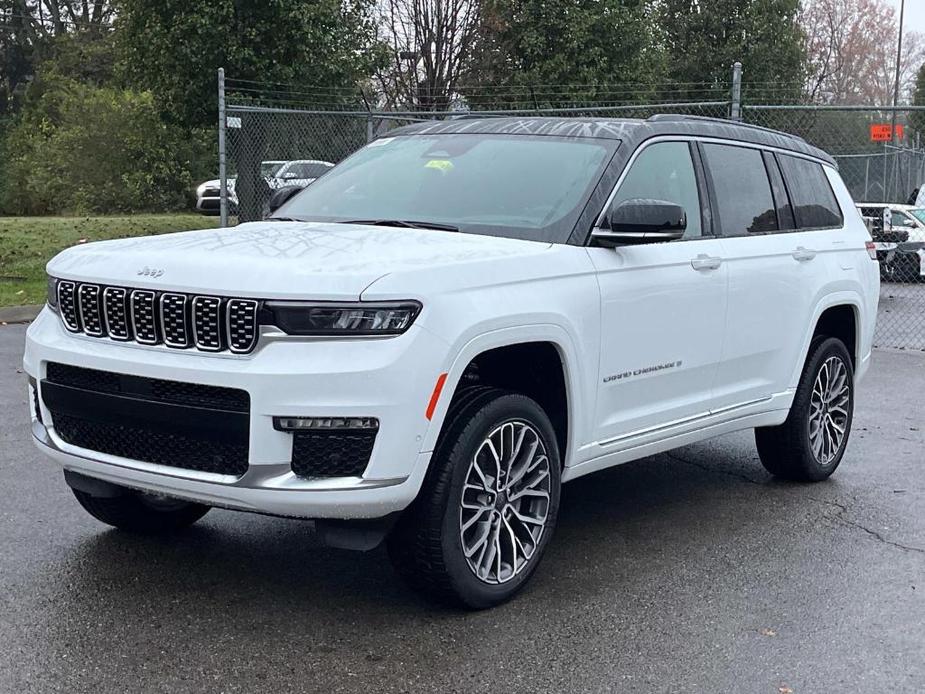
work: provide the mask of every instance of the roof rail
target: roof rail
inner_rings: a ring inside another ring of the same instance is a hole
[[[751,129],[784,136],[801,142],[806,143],[805,139],[799,136],[765,127],[722,118],[703,116],[679,114],[656,114],[648,118],[647,121],[660,122],[681,122],[689,120],[715,123],[729,125]]]

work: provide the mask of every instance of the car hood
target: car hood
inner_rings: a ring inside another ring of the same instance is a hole
[[[54,277],[119,286],[273,299],[357,300],[367,286],[388,274],[485,262],[492,259],[519,258],[545,252],[552,244],[444,231],[346,224],[285,222],[254,222],[231,228],[194,231],[90,243],[65,249],[48,263],[47,270]]]

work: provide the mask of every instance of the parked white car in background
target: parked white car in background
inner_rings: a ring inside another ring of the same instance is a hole
[[[925,277],[925,208],[905,204],[860,202],[856,205],[871,231],[879,256],[883,278],[895,281],[922,281]]]
[[[305,187],[332,168],[335,164],[321,160],[301,160],[289,161],[269,160],[261,163],[261,172],[271,190],[287,186]],[[220,179],[213,179],[200,184],[196,191],[197,199],[196,210],[207,215],[216,215],[220,213]],[[230,215],[236,213],[238,202],[236,191],[236,177],[230,175],[227,179],[229,210]]]
[[[60,465],[80,505],[102,522],[133,532],[169,532],[192,524],[213,506],[314,520],[323,539],[336,545],[368,550],[386,538],[392,561],[411,584],[440,599],[477,609],[509,599],[533,574],[555,529],[563,481],[730,431],[753,429],[761,462],[775,475],[799,481],[822,481],[838,467],[849,441],[856,385],[869,367],[880,282],[870,237],[831,158],[798,138],[729,121],[660,115],[648,120],[527,118],[465,119],[413,124],[374,141],[284,204],[270,220],[223,229],[99,242],[69,248],[49,262],[49,303],[28,330],[24,360],[35,443]]]

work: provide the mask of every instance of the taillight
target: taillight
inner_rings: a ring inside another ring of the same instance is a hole
[[[869,256],[872,260],[877,261],[877,250],[874,241],[867,241],[865,245]]]

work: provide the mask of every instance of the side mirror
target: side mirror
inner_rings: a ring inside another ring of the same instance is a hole
[[[274,190],[271,194],[268,200],[266,217],[273,215],[279,208],[297,194],[303,190],[303,186],[291,185]]]
[[[603,228],[592,231],[592,239],[596,245],[608,247],[662,242],[681,239],[685,231],[687,222],[684,208],[677,204],[661,200],[636,198],[624,201],[606,215]]]

